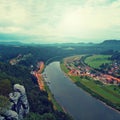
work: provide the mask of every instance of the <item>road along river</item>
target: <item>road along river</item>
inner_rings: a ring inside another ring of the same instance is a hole
[[[64,74],[60,67],[60,63],[58,60],[57,62],[53,62],[48,65],[47,66],[43,74],[47,75],[46,76],[45,80],[48,81],[49,85],[48,83],[50,89],[53,94],[55,98],[62,107],[75,119],[73,120],[120,120],[120,113],[112,109],[101,102],[95,98],[90,95],[89,94],[78,87]]]

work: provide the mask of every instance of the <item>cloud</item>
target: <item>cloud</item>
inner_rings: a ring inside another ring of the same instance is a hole
[[[16,34],[15,38],[19,37],[21,37],[17,35],[30,36],[31,38],[35,37],[35,41],[42,41],[43,40],[50,43],[50,41],[55,42],[62,42],[71,42],[71,39],[64,39],[67,38],[76,38],[74,42],[79,42],[79,38],[81,39],[85,39],[88,41],[92,39],[97,41],[99,39],[103,39],[112,38],[119,39],[120,25],[120,0],[66,0],[56,0],[58,1],[52,0],[28,0],[24,1],[18,0],[11,0],[13,1],[3,0],[5,1],[0,1],[0,12],[1,10],[0,19],[0,33],[3,34],[8,34],[8,36],[12,39],[9,35],[11,34],[11,36],[15,35]],[[32,40],[26,39],[27,42],[27,40],[31,41]]]
[[[12,33],[21,32],[23,30],[21,28],[12,26],[7,26],[9,27],[0,27],[0,33]]]
[[[26,9],[21,5],[18,3],[14,1],[13,2],[5,0],[4,1],[0,1],[0,12],[1,10],[0,18],[0,22],[1,22],[5,23],[6,21],[6,23],[12,25],[10,24],[15,25],[21,25],[26,23],[26,20],[28,16],[27,15]]]

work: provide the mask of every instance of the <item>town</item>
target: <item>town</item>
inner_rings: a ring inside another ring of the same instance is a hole
[[[25,55],[19,54],[14,58],[9,61],[9,62],[11,65],[15,65],[21,61],[24,61],[28,58],[32,56],[32,55],[33,54],[29,53]]]
[[[120,83],[120,78],[113,76],[113,73],[115,76],[115,72],[117,75],[119,70],[120,70],[120,66],[119,62],[114,62],[112,63],[110,68],[109,69],[105,69],[106,73],[97,70],[91,67],[86,64],[85,63],[83,59],[84,57],[83,55],[80,59],[80,57],[73,57],[75,58],[65,60],[65,65],[69,71],[68,74],[68,75],[73,76],[87,76],[93,79],[93,80],[97,80],[102,82],[102,83],[110,85],[109,84],[119,85]]]

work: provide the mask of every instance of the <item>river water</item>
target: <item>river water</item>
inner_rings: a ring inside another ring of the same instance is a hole
[[[48,65],[45,69],[44,74],[46,74],[47,78],[45,78],[47,82],[48,80],[50,84],[48,84],[50,89],[53,94],[55,98],[62,107],[75,119],[73,120],[120,120],[120,113],[112,109],[104,104],[98,100],[89,95],[89,94],[78,87],[66,76],[65,75],[61,70],[59,61],[55,62],[53,62]]]

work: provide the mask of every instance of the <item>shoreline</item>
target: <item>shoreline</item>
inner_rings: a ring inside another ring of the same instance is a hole
[[[73,120],[73,117],[67,112],[63,106],[61,106],[59,102],[55,99],[54,94],[53,95],[49,87],[49,86],[45,81],[44,77],[43,76],[43,81],[45,86],[45,90],[48,94],[48,99],[52,102],[54,110],[56,110],[60,112],[62,112],[69,116],[70,118],[70,120]],[[45,67],[44,68],[45,70]],[[44,73],[44,72],[43,71],[43,73]]]
[[[96,97],[98,96],[100,96],[98,97],[102,98],[101,96],[93,92],[95,95],[93,95],[89,92],[87,90],[85,90],[90,88],[85,87],[87,88],[85,89],[83,87],[78,86],[72,78],[69,78],[71,77],[67,74],[69,73],[67,73],[62,69],[61,64],[60,62],[61,71],[62,70],[64,74],[64,75],[68,77],[70,81],[71,81],[78,87],[83,90],[88,94],[93,97],[100,102],[110,109],[114,110],[115,111],[120,114],[120,110],[119,110],[114,107],[111,107],[113,106],[108,104],[110,103],[105,102],[102,100]],[[103,98],[103,99],[104,99],[105,98]],[[96,95],[97,95],[97,96],[96,96]]]

